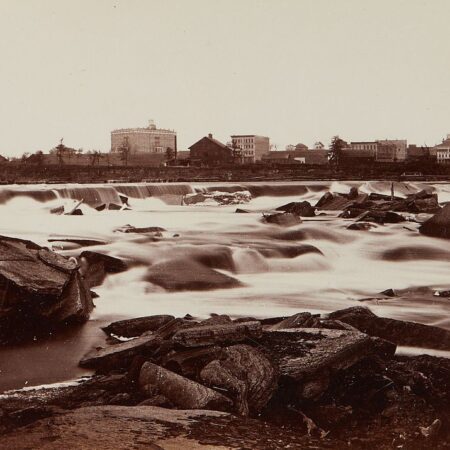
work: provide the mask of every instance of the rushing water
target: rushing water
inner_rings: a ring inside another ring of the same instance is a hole
[[[337,218],[336,212],[305,219],[297,226],[286,228],[261,223],[261,214],[291,201],[309,200],[313,205],[326,191],[348,192],[352,185],[364,192],[390,193],[390,182],[341,182],[273,183],[233,184],[173,184],[12,186],[0,187],[0,234],[30,239],[68,255],[79,255],[81,247],[62,241],[72,237],[95,239],[106,243],[88,249],[127,259],[131,268],[126,272],[109,276],[101,286],[93,289],[100,295],[90,321],[84,326],[46,339],[0,350],[0,390],[70,379],[85,373],[76,366],[82,355],[93,346],[104,344],[104,335],[98,327],[113,320],[165,313],[182,316],[188,313],[197,317],[206,317],[213,312],[242,316],[264,317],[289,315],[299,311],[328,312],[360,303],[361,299],[373,297],[385,289],[410,290],[403,296],[364,302],[379,315],[416,321],[450,328],[449,313],[450,300],[414,288],[448,289],[450,285],[450,241],[424,237],[417,232],[418,224],[413,222],[381,226],[366,232],[346,230],[349,221]],[[168,292],[143,279],[148,265],[167,259],[190,258],[211,261],[222,252],[230,252],[232,260],[228,267],[219,269],[244,283],[242,287],[209,291]],[[250,210],[249,214],[235,214],[236,205],[222,206],[210,203],[182,206],[182,197],[187,194],[214,191],[228,192],[249,191],[253,197],[250,203],[237,206]],[[128,223],[137,227],[157,226],[165,228],[162,238],[155,241],[144,235],[119,233],[115,229]],[[49,210],[63,204],[70,205],[82,199],[83,216],[54,215]],[[128,196],[132,211],[96,211],[95,206],[109,203],[120,204],[120,194]],[[419,191],[423,186],[416,183],[396,183],[396,196]],[[433,184],[441,203],[450,201],[450,184]],[[321,253],[307,253],[293,257],[299,245],[314,245]]]

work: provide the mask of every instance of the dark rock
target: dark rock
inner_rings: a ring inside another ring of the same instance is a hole
[[[155,331],[172,320],[174,320],[174,317],[169,315],[156,315],[154,316],[150,316],[137,318],[118,321],[112,323],[107,326],[102,328],[105,333],[130,338],[139,336],[145,332],[151,331]]]
[[[420,228],[419,227],[419,232],[425,235],[435,237],[450,239],[450,204],[448,204],[439,212],[422,224]]]
[[[384,291],[380,292],[381,295],[384,295],[390,297],[396,297],[397,295],[393,289],[389,288]]]
[[[62,215],[64,212],[65,211],[64,206],[57,206],[59,207],[52,208],[50,211],[51,214]]]
[[[67,242],[77,244],[84,247],[90,246],[103,245],[107,244],[107,242],[93,239],[75,238],[49,238],[48,241],[49,243],[56,242],[60,243],[63,242]]]
[[[412,322],[386,318],[377,316],[367,308],[361,307],[353,307],[331,313],[329,317],[349,324],[363,332],[392,342],[398,345],[413,346],[446,350],[450,350],[450,331],[438,327]]]
[[[145,276],[145,280],[164,288],[169,291],[198,290],[206,290],[227,288],[231,288],[241,286],[241,283],[237,280],[212,269],[190,259],[178,259],[165,261],[151,265]]]
[[[271,224],[275,224],[280,226],[289,227],[298,224],[302,222],[301,218],[298,215],[290,213],[276,213],[274,214],[264,214],[262,220],[263,222]]]
[[[77,208],[78,209],[75,209],[71,212],[70,213],[66,213],[66,215],[80,216],[84,214],[83,213],[81,209]]]
[[[108,274],[122,272],[127,270],[127,265],[123,260],[111,256],[96,252],[88,251],[83,251],[79,257],[81,268],[81,272],[89,287],[93,287],[101,285]]]
[[[117,211],[122,209],[123,206],[122,205],[118,205],[113,203],[109,203],[108,206],[108,210],[113,210]]]
[[[351,230],[364,231],[368,231],[376,227],[377,226],[372,223],[366,222],[357,222],[348,226],[347,229]]]
[[[172,339],[174,343],[183,347],[199,347],[218,344],[233,343],[245,341],[249,338],[257,338],[261,336],[262,330],[260,322],[255,322],[233,323],[226,325],[197,326],[195,327],[177,331]]]
[[[308,312],[303,312],[294,315],[283,320],[271,326],[270,330],[294,329],[295,328],[315,328],[319,325],[320,321],[320,315],[313,315]]]
[[[298,215],[302,217],[315,217],[315,207],[311,206],[311,205],[307,200],[302,202],[291,202],[280,207],[276,208],[276,210]]]
[[[349,195],[341,194],[333,194],[328,192],[316,203],[315,207],[318,209],[334,211],[340,210],[344,210],[350,207],[356,207],[365,203],[368,198],[368,194],[360,194],[356,197],[349,198]]]
[[[185,350],[172,350],[162,358],[162,365],[169,370],[190,378],[198,378],[203,367],[212,361],[219,358],[222,353],[222,349],[216,345],[212,347],[204,347]]]
[[[329,385],[331,373],[348,368],[360,360],[368,356],[373,348],[370,337],[360,332],[326,329],[305,328],[288,330],[265,331],[260,343],[272,360],[277,362],[281,376],[295,381],[298,385],[298,393],[301,398],[314,399],[319,397],[325,392]]]
[[[222,358],[211,362],[202,369],[200,376],[201,380],[211,386],[215,386],[227,390],[234,399],[237,412],[241,415],[246,416],[250,413],[257,414],[264,408],[272,396],[277,386],[277,372],[272,364],[261,352],[254,348],[247,345],[236,345],[224,349]]]
[[[137,355],[146,353],[151,350],[156,348],[161,342],[161,337],[156,334],[144,334],[138,338],[118,344],[112,345],[108,347],[104,348],[95,349],[86,354],[79,363],[81,367],[96,368],[96,369],[107,370],[127,367]]]
[[[103,204],[96,206],[95,209],[100,212],[105,210],[107,206],[107,205],[103,203]]]
[[[165,397],[172,403],[180,408],[191,409],[203,409],[220,410],[225,411],[230,410],[232,403],[227,397],[211,389],[152,363],[146,362],[142,367],[139,379],[139,384],[141,392],[145,395],[148,391],[152,392],[153,388],[156,387],[158,392]]]
[[[163,228],[155,226],[149,227],[135,227],[131,225],[125,225],[125,226],[115,229],[114,231],[118,232],[127,233],[132,233],[145,234],[147,233],[160,234],[165,231],[168,231]]]
[[[8,342],[17,341],[44,332],[50,331],[54,328],[72,322],[81,322],[87,320],[93,308],[93,304],[89,291],[78,273],[77,262],[73,259],[68,259],[28,241],[0,236],[0,295],[3,300],[0,309],[0,342]]]
[[[235,211],[235,213],[250,213],[250,211],[245,209],[239,208],[238,207]]]
[[[129,199],[126,195],[119,193],[118,194],[118,195],[123,205],[129,206],[128,202],[129,200]]]
[[[359,195],[358,188],[354,186],[350,189],[348,196],[349,199],[352,200],[358,198]]]

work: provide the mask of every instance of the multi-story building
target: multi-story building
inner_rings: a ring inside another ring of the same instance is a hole
[[[253,162],[261,160],[263,155],[270,151],[270,141],[269,137],[265,137],[256,135],[231,135],[232,143],[232,148],[241,149],[244,162]]]
[[[361,151],[371,154],[378,162],[388,162],[405,161],[406,158],[407,140],[375,140],[377,141],[357,142],[350,142],[350,150]]]
[[[390,140],[386,139],[384,140],[377,140],[376,142],[382,145],[385,145],[390,147],[393,146],[394,150],[394,161],[405,161],[407,157],[407,140]]]
[[[167,129],[157,129],[153,121],[149,121],[148,127],[144,128],[134,128],[118,129],[111,132],[111,153],[120,152],[123,147],[127,146],[130,154],[141,153],[166,153],[168,149],[169,149],[176,153],[177,147],[177,137],[175,131]]]
[[[437,162],[440,164],[450,164],[450,134],[447,134],[446,140],[445,138],[442,142],[442,143],[434,147],[432,150],[435,150],[431,153],[435,153],[436,155]]]

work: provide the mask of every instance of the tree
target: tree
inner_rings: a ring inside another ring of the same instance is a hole
[[[328,160],[331,165],[337,168],[340,166],[342,159],[342,150],[347,147],[347,143],[343,140],[337,135],[332,138],[332,141],[329,150],[329,156]]]
[[[166,150],[166,161],[169,162],[174,160],[175,158],[175,151],[170,147],[169,146]]]
[[[118,149],[118,150],[121,155],[121,161],[125,161],[124,162],[127,167],[128,163],[128,159],[130,151],[129,141],[128,140],[128,136],[125,136],[123,139],[122,143]]]
[[[96,150],[95,150],[90,153],[91,163],[93,165],[97,164],[98,166],[100,163],[100,159],[104,156],[100,151]]]
[[[29,158],[30,154],[31,153],[26,152],[22,154],[21,159],[21,163],[26,163],[28,158]]]
[[[35,159],[38,166],[42,166],[44,161],[44,154],[42,150],[39,150],[35,152]]]

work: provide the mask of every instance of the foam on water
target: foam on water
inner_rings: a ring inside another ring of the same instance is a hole
[[[84,374],[76,366],[83,353],[93,346],[104,344],[104,337],[98,326],[112,320],[155,314],[172,314],[179,317],[189,313],[197,317],[206,317],[213,312],[242,316],[268,317],[289,315],[299,311],[326,312],[358,304],[361,298],[371,297],[388,288],[399,289],[424,286],[449,288],[450,261],[442,256],[450,252],[450,242],[419,235],[415,223],[400,224],[377,227],[369,232],[347,231],[348,221],[336,217],[336,213],[304,219],[302,224],[287,229],[261,223],[261,212],[271,210],[288,202],[308,200],[313,204],[322,196],[326,188],[346,194],[353,185],[362,191],[390,194],[390,182],[309,182],[303,183],[184,184],[180,185],[160,184],[69,186],[5,187],[0,195],[0,234],[25,238],[49,247],[48,239],[70,237],[101,240],[108,244],[89,248],[123,258],[131,263],[127,272],[108,276],[102,286],[93,289],[100,295],[90,322],[66,338],[54,337],[46,341],[0,350],[3,389],[48,382],[65,380]],[[205,263],[241,281],[243,287],[210,291],[169,292],[144,280],[148,265],[164,260],[188,258]],[[398,298],[369,302],[370,307],[380,315],[440,325],[450,329],[448,299],[418,297],[408,301]],[[250,190],[254,199],[241,207],[251,212],[247,214],[235,214],[236,206],[200,205],[181,206],[182,195],[197,192],[235,192]],[[137,227],[159,226],[168,230],[157,240],[150,236],[114,231],[127,223]],[[69,206],[82,197],[85,201],[81,207],[84,216],[50,215],[50,208],[64,204]],[[120,203],[119,193],[129,197],[130,211],[97,211],[92,207],[99,203]],[[299,248],[303,245],[312,245],[322,253],[307,253],[294,257],[282,257],[284,247]],[[406,195],[431,185],[401,183],[395,186],[396,195]],[[442,202],[450,198],[450,187],[446,184],[432,185]],[[77,256],[81,250],[73,247],[62,253]],[[385,255],[405,255],[401,259]],[[60,366],[57,371],[54,366],[58,359]]]

